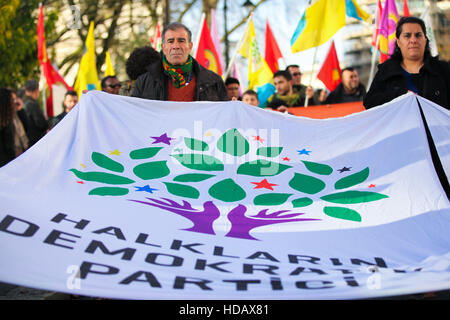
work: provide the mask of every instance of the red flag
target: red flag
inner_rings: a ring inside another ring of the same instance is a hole
[[[379,32],[381,17],[382,7],[381,2],[382,1],[378,0],[377,12],[376,23],[376,28],[373,33],[372,38],[372,46],[376,47],[376,42]]]
[[[213,42],[209,27],[208,27],[206,19],[204,19],[203,27],[202,28],[195,58],[201,65],[210,70],[222,76],[222,69],[219,56]]]
[[[333,91],[341,82],[341,70],[334,43],[334,41],[332,41],[330,49],[326,57],[322,66],[317,75],[317,78],[322,81],[329,91]]]
[[[404,0],[403,3],[403,16],[407,17],[410,16],[409,8],[407,2],[407,0]]]
[[[50,117],[54,116],[53,107],[53,93],[52,86],[55,84],[60,83],[64,85],[67,90],[73,90],[64,80],[62,76],[55,70],[48,59],[45,41],[45,34],[43,12],[43,7],[44,6],[40,5],[37,27],[38,47],[38,56],[41,72],[41,74],[45,77],[48,89],[50,94],[46,101],[46,107],[47,115]]]
[[[274,73],[279,70],[278,59],[282,58],[283,57],[278,45],[269,25],[269,24],[268,20],[266,23],[265,42],[265,58],[266,62],[272,71]]]
[[[162,39],[161,34],[159,21],[156,26],[155,33],[154,37],[151,36],[150,39],[151,42],[153,47],[156,51],[160,51],[161,49],[161,45]]]

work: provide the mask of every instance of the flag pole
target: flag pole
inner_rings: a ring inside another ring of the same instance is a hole
[[[376,41],[375,47],[372,53],[371,66],[370,73],[367,85],[367,89],[368,91],[370,87],[373,79],[374,73],[375,62],[377,54],[379,43],[379,39],[380,33],[375,30],[376,34]],[[381,5],[379,1],[378,3],[376,12],[375,21],[375,28],[379,28],[379,22],[381,21],[378,21],[380,15],[380,19],[381,17],[381,13],[379,5]]]
[[[236,49],[228,66],[227,67],[226,73],[224,74],[223,78],[226,79],[231,71],[231,69],[233,65],[237,55],[239,51],[246,34],[246,31],[247,29],[253,14],[254,13],[250,13],[249,18],[248,18],[245,26],[245,30],[243,34],[243,35],[239,41],[238,46],[237,44]]]
[[[204,19],[205,21],[206,16],[204,12],[203,12],[201,16],[201,21],[199,30],[197,34],[196,40],[192,56],[195,57],[197,53],[200,40],[201,33],[203,29]]]
[[[43,67],[41,63],[39,63],[40,71],[39,86],[41,87],[42,103],[43,110],[44,116],[47,120],[48,118],[46,101],[45,78]],[[42,10],[40,9],[44,6],[43,5],[41,1],[39,4],[39,10]]]
[[[313,58],[313,62],[311,72],[309,83],[308,87],[309,86],[311,86],[313,78],[314,68],[316,61],[316,59],[318,47],[316,45],[314,52]],[[305,92],[305,100],[304,107],[308,107],[309,99]]]
[[[375,60],[376,60],[379,43],[379,35],[377,35],[376,42],[376,44],[372,53],[371,66],[370,73],[367,86],[367,90],[369,90],[370,87],[374,76]]]

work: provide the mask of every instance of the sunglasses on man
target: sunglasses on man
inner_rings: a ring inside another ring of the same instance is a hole
[[[117,84],[108,84],[108,88],[109,87],[113,89],[117,87],[121,88],[119,87],[123,86],[119,83]]]

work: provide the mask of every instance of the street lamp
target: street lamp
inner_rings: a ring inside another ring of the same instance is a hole
[[[242,6],[242,7],[246,8],[247,11],[250,12],[255,8],[255,6],[250,0],[246,0]]]
[[[164,29],[170,22],[170,0],[165,0],[164,5],[164,12],[165,10],[164,17]]]
[[[224,14],[224,28],[225,33],[224,37],[225,47],[225,58],[226,66],[228,67],[230,61],[229,54],[229,43],[228,34],[227,15],[227,11],[228,7],[227,4],[227,0],[224,0],[224,8],[223,6]],[[255,6],[250,0],[246,0],[242,5],[249,13],[254,10]]]
[[[223,6],[224,14],[224,30],[225,34],[224,38],[225,46],[225,59],[226,67],[228,67],[230,61],[229,60],[229,41],[228,36],[227,17],[227,8],[228,10],[227,4],[227,0],[224,0],[224,8]]]

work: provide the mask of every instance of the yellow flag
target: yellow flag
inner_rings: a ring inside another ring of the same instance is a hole
[[[101,90],[100,82],[99,82],[96,65],[95,43],[94,36],[94,24],[95,23],[91,22],[88,34],[86,40],[85,44],[86,50],[81,60],[74,88],[80,98],[83,90]]]
[[[251,16],[246,31],[239,53],[244,57],[249,59],[249,63],[248,80],[249,82],[248,89],[253,89],[268,83],[272,81],[273,74],[262,55],[260,53],[258,48],[254,25],[253,21]]]
[[[115,71],[112,65],[112,64],[109,52],[107,50],[106,55],[105,61],[106,65],[106,68],[104,76],[106,77],[109,76],[115,76]]]
[[[291,39],[291,51],[294,53],[322,45],[324,43],[330,39],[337,31],[345,25],[346,11],[346,1],[342,0],[318,0],[306,9]]]

